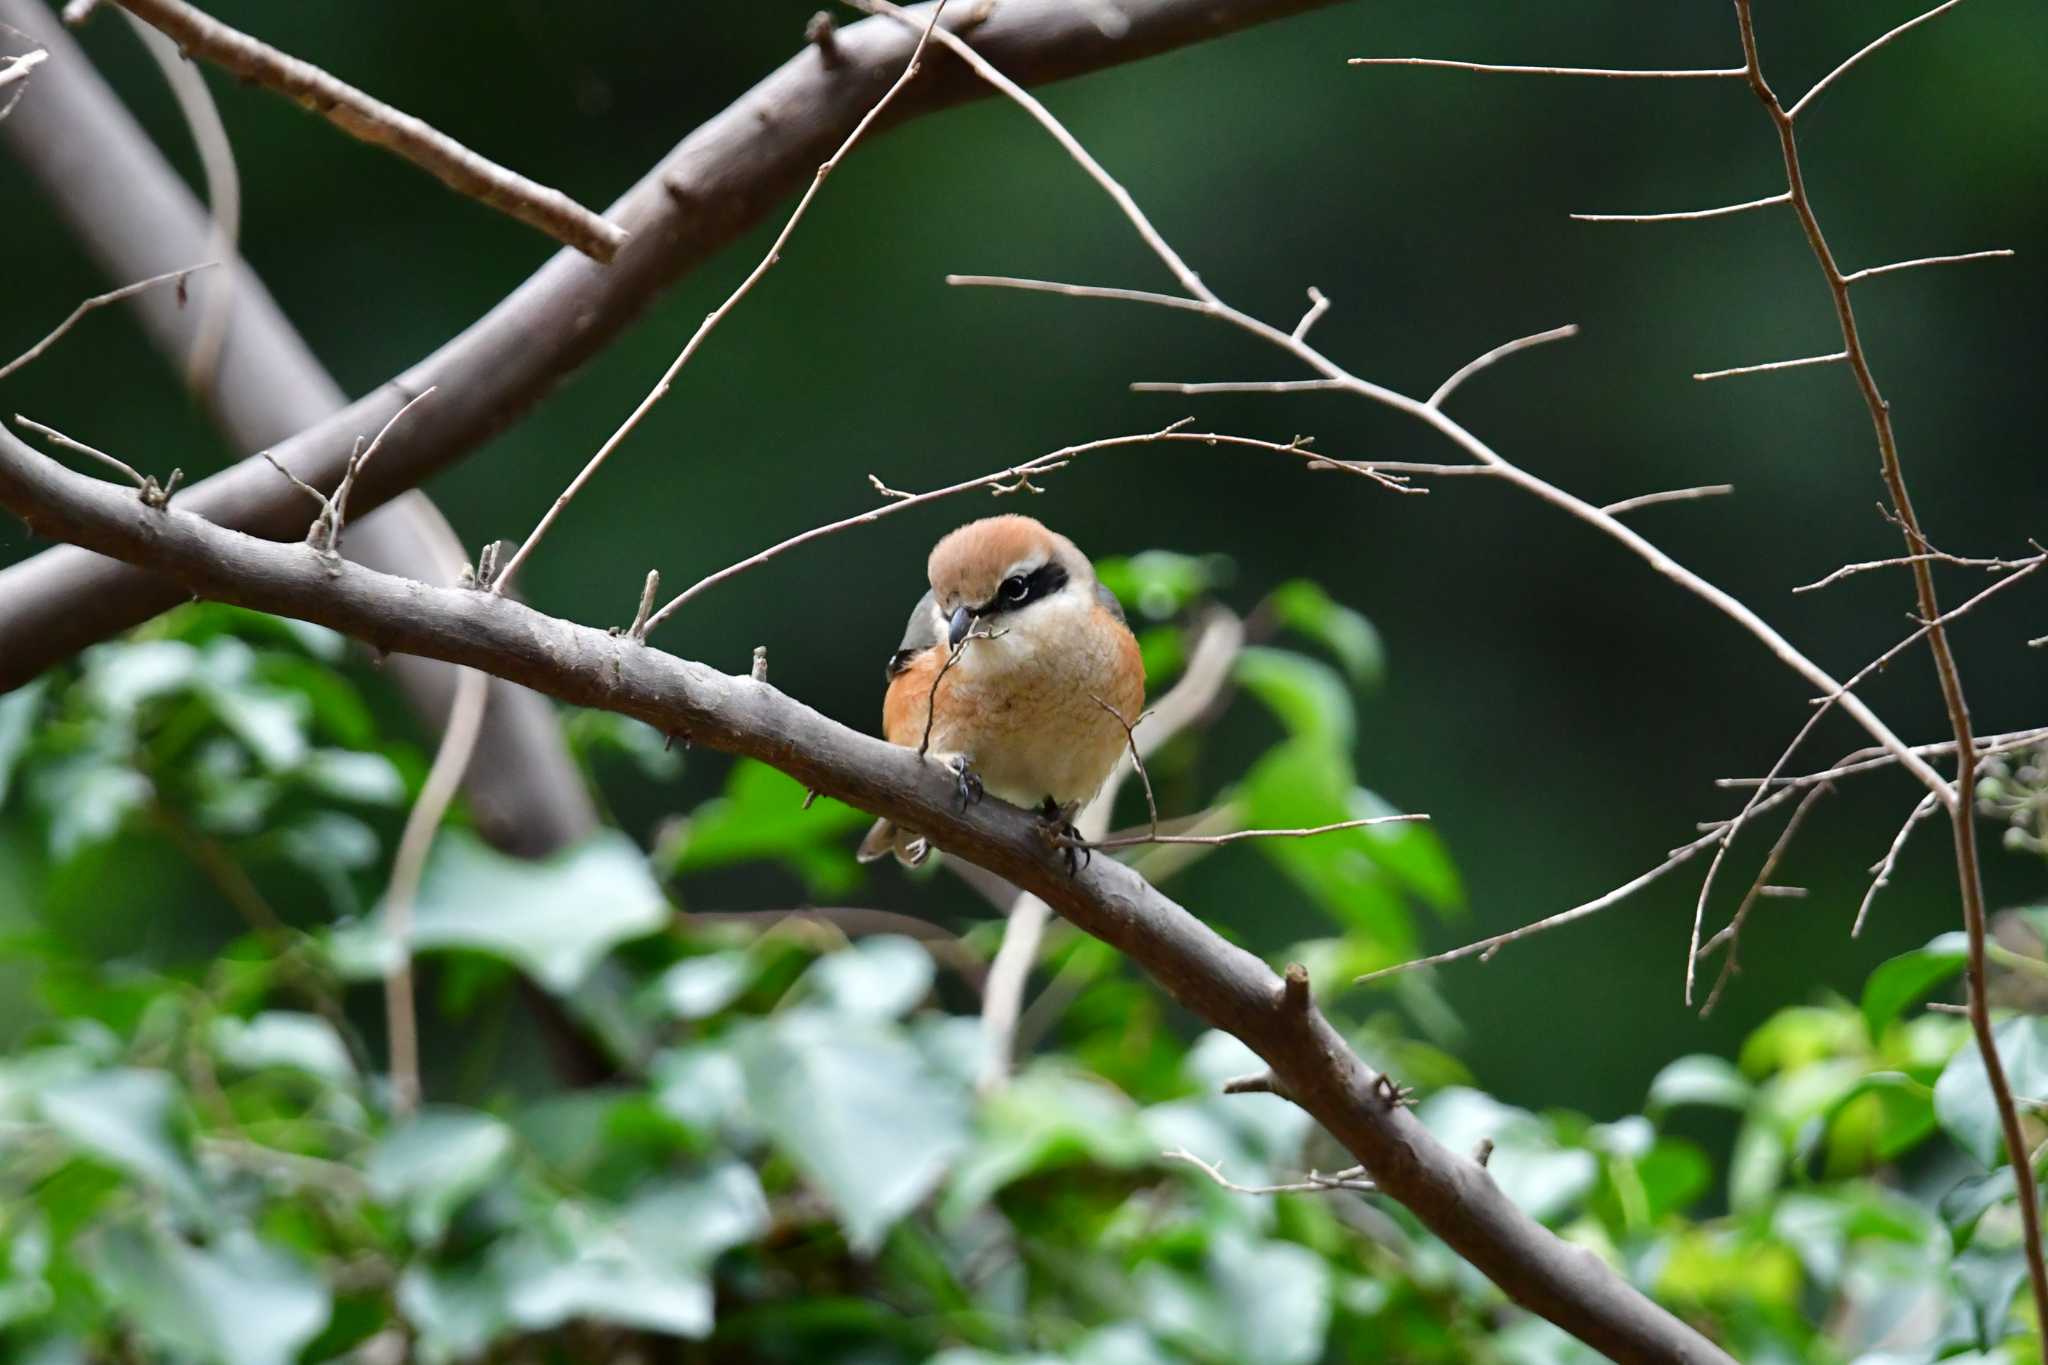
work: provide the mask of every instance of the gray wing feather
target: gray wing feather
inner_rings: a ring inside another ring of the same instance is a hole
[[[1124,622],[1126,618],[1119,601],[1113,592],[1098,580],[1095,584],[1095,594],[1098,603],[1120,622]]]
[[[937,617],[934,593],[928,590],[920,599],[910,615],[901,641],[886,666],[886,676],[891,679],[904,670],[915,657],[939,643],[943,637]]]

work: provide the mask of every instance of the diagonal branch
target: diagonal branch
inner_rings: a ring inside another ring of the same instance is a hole
[[[484,669],[571,702],[614,710],[711,748],[761,759],[812,788],[926,832],[935,843],[1039,896],[1067,919],[1127,954],[1194,1014],[1242,1039],[1263,1058],[1286,1093],[1346,1147],[1380,1187],[1517,1301],[1619,1361],[1729,1362],[1726,1354],[1635,1290],[1600,1258],[1571,1248],[1516,1207],[1478,1165],[1443,1148],[1402,1105],[1386,1103],[1373,1073],[1301,991],[1289,991],[1260,960],[1227,942],[1124,866],[1103,858],[1070,873],[1032,815],[995,800],[959,808],[952,778],[905,748],[846,729],[768,686],[539,613],[505,597],[411,582],[328,560],[312,547],[256,540],[177,509],[148,509],[117,487],[71,473],[0,433],[0,502],[40,531],[155,567],[194,593],[324,624],[381,647]]]
[[[437,383],[444,393],[432,411],[397,437],[354,495],[359,516],[430,477],[511,423],[613,338],[674,280],[750,229],[800,186],[873,104],[874,92],[901,70],[916,36],[888,20],[865,20],[834,30],[832,64],[809,44],[720,113],[692,132],[606,212],[634,238],[606,270],[575,253],[561,252],[470,328],[342,413],[307,426],[271,450],[300,476],[324,488],[338,481],[357,433],[380,428],[407,397]],[[1212,0],[1119,0],[1125,28],[1110,38],[1071,0],[1001,0],[974,28],[976,44],[1020,81],[1035,84],[1100,70],[1326,5],[1332,0],[1241,0],[1221,10]],[[176,586],[77,550],[61,547],[0,572],[0,691],[18,686],[81,649],[176,604]],[[297,494],[260,461],[247,460],[186,490],[184,505],[223,524],[273,539],[302,536],[311,517]],[[987,95],[970,71],[938,63],[890,106],[889,125]],[[30,32],[54,27],[50,11],[36,0],[0,0],[0,18]],[[0,124],[0,139],[14,144],[45,90]],[[261,402],[260,388],[236,388],[231,401]],[[94,167],[89,158],[68,168],[74,176]]]
[[[388,150],[435,176],[451,189],[516,218],[602,263],[614,259],[628,233],[561,193],[492,162],[419,119],[383,103],[308,62],[289,56],[179,0],[114,0],[119,6],[176,42],[185,52],[205,58],[242,80],[274,90],[322,117],[353,137]]]

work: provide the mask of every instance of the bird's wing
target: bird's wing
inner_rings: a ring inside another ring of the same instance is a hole
[[[1094,590],[1097,603],[1120,623],[1126,622],[1125,614],[1117,597],[1110,589],[1098,580]]]
[[[886,665],[885,676],[892,681],[921,654],[940,643],[944,636],[943,626],[937,616],[934,594],[928,590],[919,600],[908,620],[903,637]]]

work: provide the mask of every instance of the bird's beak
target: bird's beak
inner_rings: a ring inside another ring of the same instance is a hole
[[[964,605],[955,608],[949,619],[949,647],[957,648],[970,631],[973,623],[973,617],[968,607]]]

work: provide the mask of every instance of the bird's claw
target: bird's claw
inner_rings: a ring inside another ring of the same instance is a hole
[[[1390,1109],[1410,1106],[1413,1093],[1413,1087],[1402,1086],[1385,1073],[1381,1073],[1375,1080],[1373,1086],[1376,1096]]]
[[[948,764],[955,776],[958,798],[962,809],[981,801],[985,791],[983,782],[973,770],[966,757],[954,757]]]
[[[1092,850],[1071,820],[1071,812],[1061,807],[1048,796],[1036,812],[1047,841],[1063,851],[1069,877],[1074,876],[1092,860]]]

